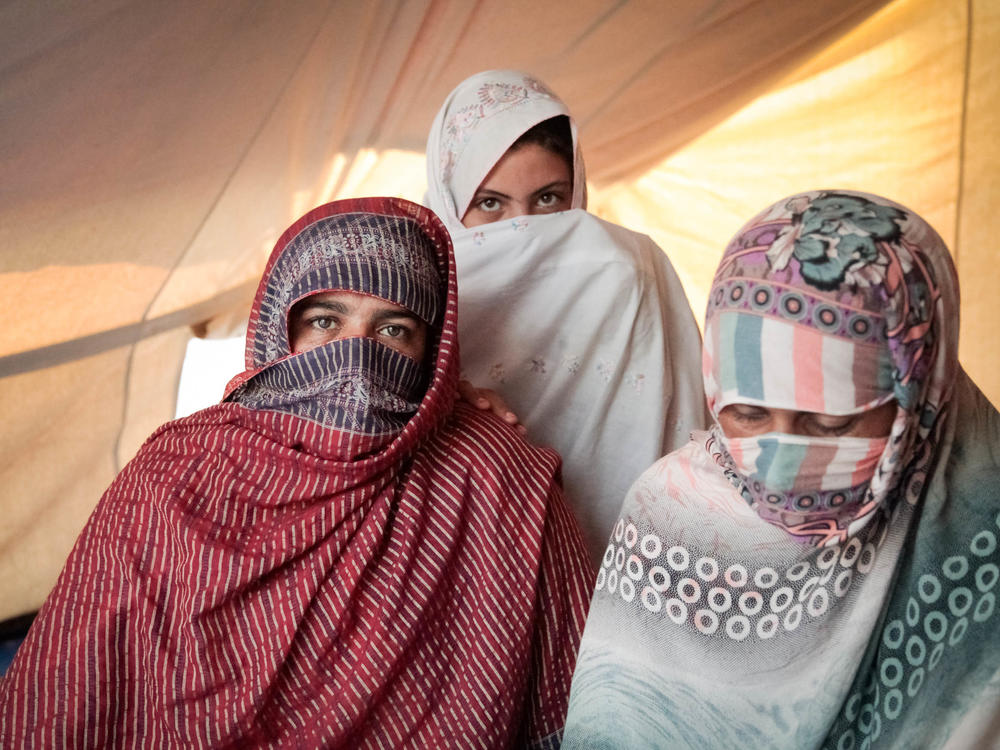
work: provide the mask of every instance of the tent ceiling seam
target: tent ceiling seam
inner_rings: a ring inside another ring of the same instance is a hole
[[[231,309],[253,295],[258,283],[254,280],[220,293],[206,300],[173,312],[59,343],[0,357],[0,378],[9,377],[55,366],[125,346],[133,345],[144,339],[179,327],[195,324]]]

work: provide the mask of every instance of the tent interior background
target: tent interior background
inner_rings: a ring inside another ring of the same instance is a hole
[[[888,195],[924,215],[955,252],[963,295],[962,363],[996,404],[1000,397],[999,320],[991,294],[1000,284],[996,252],[1000,86],[1000,4],[992,0],[673,0],[595,0],[489,3],[441,0],[156,2],[15,0],[0,7],[0,118],[3,335],[0,341],[0,621],[37,609],[53,583],[74,540],[102,492],[153,429],[173,416],[181,360],[191,335],[221,337],[239,329],[270,246],[289,223],[314,205],[339,197],[386,194],[421,200],[424,190],[424,143],[433,116],[451,87],[478,70],[508,66],[534,72],[563,97],[579,120],[590,185],[590,209],[603,217],[651,235],[670,254],[700,319],[714,266],[728,237],[755,212],[783,195],[810,188],[854,188]]]

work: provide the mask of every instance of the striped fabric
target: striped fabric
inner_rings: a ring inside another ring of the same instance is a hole
[[[757,476],[765,486],[784,491],[813,491],[836,490],[847,487],[855,487],[871,475],[887,443],[887,439],[853,438],[817,438],[803,439],[799,436],[772,434],[755,440],[732,438],[727,439],[726,447],[744,476]]]
[[[389,748],[553,746],[561,731],[591,575],[582,542],[557,485],[558,456],[528,444],[499,419],[454,402],[457,373],[454,272],[446,232],[429,212],[400,200],[368,198],[321,207],[329,215],[349,210],[412,217],[437,246],[446,287],[430,382],[413,417],[395,434],[335,429],[316,416],[227,402],[159,428],[109,488],[83,531],[58,582],[0,687],[0,747],[342,747]],[[262,374],[259,369],[236,381],[234,390]]]
[[[229,398],[251,408],[283,411],[317,421],[328,427],[360,435],[393,436],[399,432],[417,409],[426,386],[426,376],[420,364],[388,347],[368,339],[353,338],[331,343],[273,363],[244,383]]]
[[[717,449],[724,464],[733,468],[742,478],[742,491],[760,517],[784,528],[791,534],[808,537],[824,532],[839,532],[838,518],[852,518],[862,513],[870,503],[868,491],[871,479],[887,444],[887,439],[846,437],[828,438],[773,433],[747,438],[725,437],[716,432]]]
[[[324,290],[349,290],[371,294],[405,307],[429,324],[438,323],[442,305],[442,277],[447,271],[441,265],[435,244],[415,217],[356,211],[340,213],[332,216],[322,206],[307,214],[289,228],[278,242],[282,252],[273,253],[258,293],[248,333],[248,366],[262,367],[289,352],[285,317],[292,304],[305,296]]]
[[[888,348],[873,342],[859,342],[833,335],[789,321],[754,313],[724,311],[717,314],[706,331],[706,357],[710,357],[717,371],[709,375],[717,377],[715,411],[735,402],[767,405],[778,408],[833,414],[849,414],[882,403],[891,397],[893,366]]]

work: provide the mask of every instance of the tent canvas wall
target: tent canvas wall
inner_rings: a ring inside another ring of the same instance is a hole
[[[200,2],[18,0],[0,6],[0,118],[3,335],[0,339],[0,621],[39,607],[99,495],[148,434],[171,416],[184,344],[191,335],[224,335],[240,325],[268,250],[287,224],[317,203],[344,196],[388,194],[420,200],[424,187],[423,147],[433,115],[449,90],[470,73],[496,66],[534,71],[565,99],[580,121],[594,212],[654,236],[676,264],[699,318],[711,274],[726,239],[754,212],[784,194],[817,187],[844,187],[882,193],[915,209],[935,225],[956,255],[963,293],[962,362],[995,402],[1000,398],[999,333],[991,294],[1000,281],[992,238],[997,229],[998,142],[1000,4],[993,0],[718,0],[643,0],[485,3],[456,0],[239,0]]]

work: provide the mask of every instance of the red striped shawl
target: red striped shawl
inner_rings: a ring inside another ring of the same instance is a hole
[[[558,457],[526,443],[507,424],[462,404],[453,407],[456,369],[453,266],[449,257],[448,300],[432,382],[417,412],[398,436],[377,452],[358,459],[356,437],[299,416],[225,403],[160,428],[113,483],[94,512],[0,688],[0,744],[4,747],[506,747],[553,742],[562,727],[591,576],[577,526],[567,510],[557,483]]]

